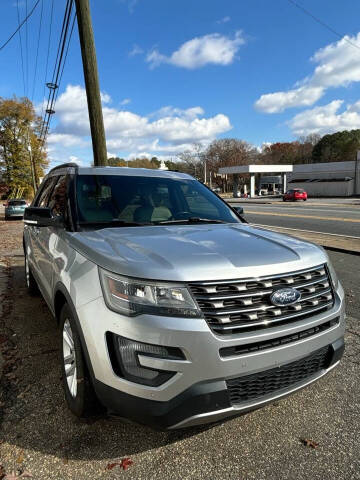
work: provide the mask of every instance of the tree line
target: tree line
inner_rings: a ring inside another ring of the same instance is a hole
[[[5,99],[0,97],[0,196],[6,196],[13,191],[22,191],[22,196],[27,197],[32,197],[34,193],[34,183],[36,188],[39,184],[39,179],[44,176],[44,172],[48,165],[46,150],[40,141],[41,123],[41,118],[36,115],[33,105],[27,98],[18,98]]]
[[[246,165],[254,163],[263,164],[296,164],[355,160],[357,151],[360,150],[360,129],[348,131],[343,131],[321,136],[314,134],[303,137],[291,142],[277,142],[264,145],[260,150],[247,141],[235,138],[224,138],[215,140],[206,146],[199,143],[193,144],[191,149],[181,152],[177,156],[164,162],[167,168],[190,174],[202,181],[210,179],[210,172],[215,173],[222,167],[238,165]],[[27,98],[16,98],[6,99],[0,97],[0,195],[6,195],[20,187],[24,188],[24,196],[31,197],[33,193],[33,186],[34,182],[38,185],[39,181],[49,164],[45,148],[40,141],[41,125],[41,118],[36,115],[33,105]],[[158,169],[161,161],[155,156],[151,158],[136,158],[129,160],[118,157],[109,158],[107,163],[111,166],[121,166]]]

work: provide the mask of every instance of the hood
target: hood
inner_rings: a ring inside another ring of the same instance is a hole
[[[90,260],[101,267],[115,273],[141,278],[174,281],[194,281],[221,280],[279,274],[311,267],[326,262],[326,253],[315,245],[289,236],[251,227],[245,224],[205,224],[201,225],[181,225],[111,228],[92,231],[71,233],[69,240],[73,248]]]

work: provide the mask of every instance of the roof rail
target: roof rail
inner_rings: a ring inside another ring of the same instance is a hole
[[[54,171],[55,170],[64,168],[68,168],[72,167],[74,168],[78,168],[78,164],[69,162],[71,163],[67,163],[61,164],[52,168],[48,173],[50,173]]]

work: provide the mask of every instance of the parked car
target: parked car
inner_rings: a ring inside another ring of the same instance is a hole
[[[10,199],[5,205],[4,203],[5,209],[5,220],[7,220],[11,218],[23,218],[25,209],[28,205],[27,201],[24,199]]]
[[[76,416],[86,417],[104,409],[139,422],[166,429],[174,429],[216,421],[255,409],[308,385],[323,376],[338,364],[344,349],[344,292],[325,251],[314,244],[242,223],[241,216],[203,185],[188,175],[169,171],[104,167],[88,168],[67,164],[52,169],[43,181],[30,207],[25,210],[23,239],[27,288],[32,295],[40,290],[58,324],[63,385],[68,406]]]
[[[306,201],[307,199],[307,192],[302,189],[290,189],[292,190],[288,190],[283,196],[283,201],[294,201],[301,200]]]

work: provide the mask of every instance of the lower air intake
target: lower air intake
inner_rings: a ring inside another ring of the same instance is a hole
[[[279,390],[290,388],[328,367],[331,357],[330,347],[327,346],[302,359],[277,368],[270,369],[256,374],[230,379],[226,381],[231,404],[236,405],[256,399],[275,393]]]

